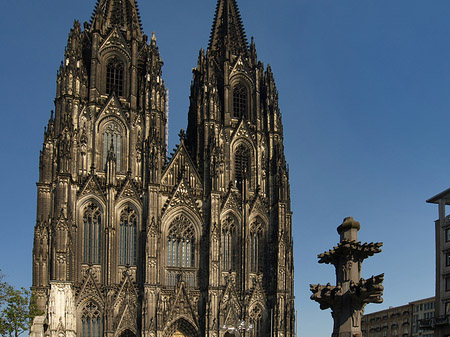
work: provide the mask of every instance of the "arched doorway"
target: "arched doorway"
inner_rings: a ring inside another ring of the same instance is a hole
[[[168,327],[167,326],[166,330],[164,334],[164,337],[199,337],[199,335],[197,329],[195,325],[184,318],[179,318]]]

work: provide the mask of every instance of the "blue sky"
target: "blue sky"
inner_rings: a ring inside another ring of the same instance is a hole
[[[285,137],[286,154],[290,169],[292,208],[294,212],[295,286],[299,337],[322,337],[331,335],[332,321],[330,311],[321,311],[318,305],[310,300],[309,284],[334,282],[333,267],[317,264],[317,254],[329,249],[339,241],[336,228],[347,215],[361,222],[360,241],[384,241],[383,252],[363,263],[363,277],[385,272],[384,304],[367,306],[367,313],[434,295],[434,221],[437,217],[437,206],[426,204],[425,200],[450,186],[450,154],[448,142],[450,120],[450,2],[446,0],[421,1],[411,0],[279,0],[240,0],[239,5],[247,36],[254,36],[259,59],[272,67],[279,92]],[[39,150],[42,146],[43,130],[53,108],[56,76],[73,20],[88,21],[94,7],[94,0],[17,0],[0,2],[0,78],[1,118],[0,146],[2,183],[0,210],[3,217],[0,239],[0,267],[7,276],[7,281],[17,286],[30,286],[33,228],[35,221]],[[179,128],[186,128],[191,70],[196,64],[199,48],[207,48],[216,0],[140,0],[139,5],[144,31],[149,35],[155,31],[164,65],[163,76],[170,91],[170,147],[174,148]]]

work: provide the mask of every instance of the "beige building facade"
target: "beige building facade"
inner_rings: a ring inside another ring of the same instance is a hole
[[[264,336],[293,337],[295,326],[293,268],[292,218],[290,204],[289,173],[284,153],[283,130],[277,92],[271,67],[265,68],[257,57],[255,43],[247,41],[236,0],[218,0],[208,49],[200,51],[191,86],[187,131],[179,133],[179,144],[173,154],[167,154],[168,114],[166,88],[162,75],[163,64],[154,35],[150,38],[143,33],[135,0],[98,0],[91,21],[82,25],[76,20],[70,32],[64,58],[58,71],[55,110],[48,121],[39,163],[39,181],[37,185],[37,219],[35,229],[33,255],[33,293],[45,315],[35,319],[32,336],[101,337],[162,336],[166,337],[229,336],[237,331],[243,336]]]
[[[364,315],[362,319],[362,337],[435,337],[433,330],[425,329],[422,325],[423,319],[430,319],[434,317],[435,303],[435,298],[433,297],[411,302],[405,305],[396,307],[391,307],[387,309]]]

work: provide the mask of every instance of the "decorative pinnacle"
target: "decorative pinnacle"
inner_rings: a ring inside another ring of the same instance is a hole
[[[355,228],[358,232],[360,229],[360,223],[357,221],[352,218],[354,217],[346,217],[345,219],[344,217],[343,223],[337,228],[338,234],[342,234],[342,232]]]

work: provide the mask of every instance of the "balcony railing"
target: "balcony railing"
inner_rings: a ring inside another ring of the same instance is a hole
[[[427,319],[422,319],[418,321],[419,323],[419,329],[425,330],[429,330],[434,328],[434,326],[450,325],[450,316],[448,315],[443,315],[445,316],[440,316]]]

